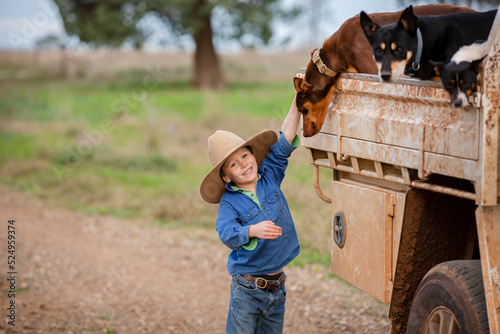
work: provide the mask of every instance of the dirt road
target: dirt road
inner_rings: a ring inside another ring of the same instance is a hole
[[[228,251],[217,238],[216,232],[210,233],[200,230],[174,229],[102,216],[86,216],[65,210],[44,208],[38,200],[23,192],[0,186],[0,228],[1,270],[0,297],[2,313],[0,333],[224,333],[230,278],[225,267]],[[310,266],[305,268],[287,267],[287,309],[284,333],[389,333],[388,307],[382,304],[338,279],[328,278],[327,269]],[[7,280],[7,231],[9,219],[15,219],[16,261],[15,297],[9,299],[10,284]],[[15,301],[15,327],[8,324],[7,307]]]

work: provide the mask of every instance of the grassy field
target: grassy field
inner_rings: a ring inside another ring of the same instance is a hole
[[[70,55],[66,79],[56,78],[59,55],[43,55],[35,60],[31,56],[13,58],[3,54],[0,70],[0,183],[36,194],[47,206],[62,207],[88,214],[110,215],[178,228],[203,228],[213,234],[217,206],[204,203],[199,195],[199,183],[210,169],[206,149],[207,137],[218,129],[233,131],[245,139],[264,129],[279,130],[294,95],[292,80],[293,74],[306,64],[309,52],[283,56],[251,54],[225,56],[223,62],[229,88],[224,91],[211,92],[189,90],[189,63],[185,54],[152,55],[107,53],[103,54]],[[312,182],[312,171],[304,148],[299,148],[293,155],[283,186],[297,227],[303,250],[296,264],[307,262],[329,263],[330,225],[330,208],[315,195]],[[331,175],[326,172],[323,176],[324,186],[328,188]]]

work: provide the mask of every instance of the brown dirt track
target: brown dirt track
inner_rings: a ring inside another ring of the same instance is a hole
[[[40,201],[23,192],[0,185],[0,208],[1,216],[0,248],[2,252],[0,295],[2,314],[0,333],[224,333],[226,315],[228,303],[230,278],[225,267],[228,251],[218,239],[215,231],[208,233],[202,230],[175,229],[103,216],[88,216],[61,209],[44,208]],[[328,276],[327,268],[309,266],[304,268],[287,267],[288,279],[287,284],[288,298],[284,333],[389,333],[388,307],[340,280]],[[15,219],[16,235],[16,298],[16,327],[7,324],[8,286],[6,278],[7,268],[7,224],[8,219]]]

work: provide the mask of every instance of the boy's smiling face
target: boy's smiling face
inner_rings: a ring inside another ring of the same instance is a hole
[[[258,167],[255,157],[246,147],[244,147],[237,150],[228,157],[222,168],[224,174],[223,178],[224,182],[228,183],[232,181],[238,188],[255,191],[255,186],[258,179],[257,171]]]

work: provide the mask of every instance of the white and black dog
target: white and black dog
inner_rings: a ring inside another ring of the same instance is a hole
[[[403,12],[398,22],[381,26],[371,20],[365,12],[360,13],[360,24],[372,48],[374,57],[379,67],[379,74],[383,81],[395,81],[403,74],[411,75],[424,80],[435,78],[436,74],[430,60],[448,63],[455,52],[462,46],[471,44],[477,40],[487,40],[497,9],[485,12],[469,12],[430,16],[414,16],[413,7],[409,6]]]
[[[440,75],[445,90],[449,93],[451,105],[456,108],[469,106],[474,95],[477,89],[478,77],[482,69],[482,62],[489,50],[489,43],[486,41],[479,41],[470,45],[463,46],[454,54],[449,63],[441,62],[435,62],[431,61],[437,74]]]

